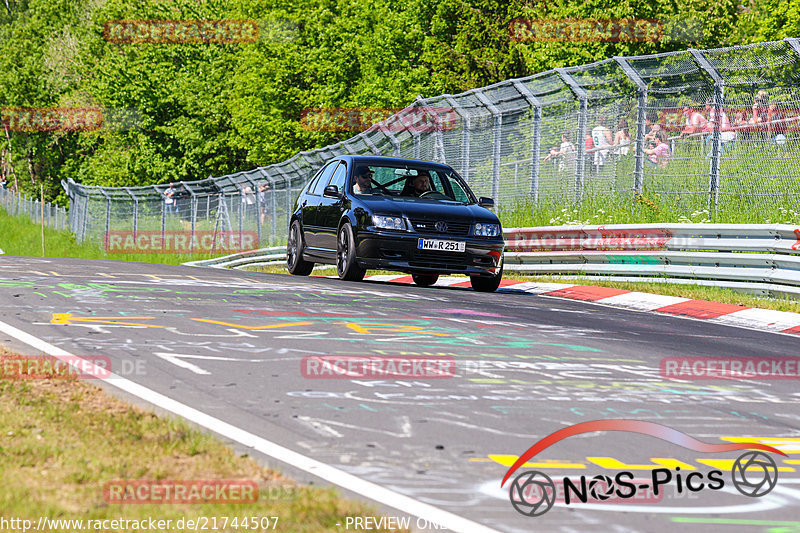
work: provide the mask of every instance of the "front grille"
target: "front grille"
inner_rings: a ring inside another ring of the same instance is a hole
[[[410,266],[421,266],[433,268],[443,268],[451,270],[463,270],[471,264],[472,256],[464,253],[447,252],[424,250],[415,250],[412,260],[409,262]]]
[[[458,222],[444,221],[447,225],[447,229],[443,232],[438,231],[436,228],[436,222],[439,220],[431,219],[410,219],[415,231],[422,233],[430,233],[443,235],[466,236],[469,234],[471,223],[465,222]]]

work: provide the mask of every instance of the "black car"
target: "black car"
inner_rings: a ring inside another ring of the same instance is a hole
[[[433,285],[441,274],[459,273],[469,275],[473,289],[480,291],[495,291],[502,279],[504,243],[499,219],[487,208],[494,206],[490,198],[477,199],[462,178],[448,165],[424,161],[374,156],[340,156],[329,161],[307,184],[298,197],[290,222],[287,250],[287,268],[291,274],[309,275],[315,263],[336,264],[339,277],[346,280],[362,280],[367,269],[380,269],[410,273],[415,283],[422,286]]]

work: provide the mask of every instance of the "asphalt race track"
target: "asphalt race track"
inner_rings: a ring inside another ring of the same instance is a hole
[[[373,498],[388,515],[415,516],[455,530],[580,532],[743,531],[800,531],[800,391],[797,380],[675,380],[662,378],[659,364],[663,357],[797,357],[800,338],[675,317],[662,316],[504,290],[487,295],[460,288],[432,288],[107,261],[20,258],[0,257],[0,343],[23,354],[63,353],[112,359],[109,385],[208,427],[236,445],[250,447],[252,455],[302,481],[343,484],[346,495]],[[725,473],[722,489],[679,490],[675,479],[663,485],[658,498],[643,488],[636,498],[558,503],[544,515],[527,518],[515,510],[500,483],[509,466],[537,441],[568,425],[603,419],[632,419],[660,423],[709,444],[730,444],[740,437],[780,447],[788,456],[772,455],[780,471],[777,485],[767,496],[747,497],[732,486],[731,469],[740,452],[702,453],[649,435],[614,431],[583,433],[555,443],[510,477],[535,469],[557,480],[632,472],[640,485],[651,482],[654,465],[704,481],[715,468]],[[325,356],[416,357],[435,361],[452,372],[400,380],[369,376],[358,378],[313,374]]]

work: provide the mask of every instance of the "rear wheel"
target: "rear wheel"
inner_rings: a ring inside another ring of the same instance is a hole
[[[366,270],[358,266],[356,252],[355,241],[351,225],[345,222],[339,230],[337,248],[337,273],[340,279],[350,281],[360,281],[364,278]]]
[[[302,231],[300,224],[298,220],[294,220],[290,228],[287,244],[287,270],[292,274],[306,276],[310,274],[314,267],[314,263],[306,261],[302,257],[304,246]]]
[[[470,277],[472,289],[478,292],[494,292],[500,285],[502,278],[503,268],[501,267],[498,273],[494,276],[489,277],[473,276]]]
[[[426,287],[435,284],[439,277],[439,274],[412,274],[412,278],[415,284],[419,286]]]

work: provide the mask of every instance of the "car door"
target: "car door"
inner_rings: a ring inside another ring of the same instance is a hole
[[[319,225],[319,245],[323,252],[335,257],[337,245],[337,235],[338,223],[345,209],[345,201],[343,197],[339,198],[328,198],[323,196],[320,202],[320,206],[317,213]],[[341,162],[337,167],[329,181],[328,185],[336,185],[341,193],[344,191],[347,174],[347,167],[345,162]]]
[[[313,255],[319,255],[319,251],[321,244],[319,233],[320,233],[320,226],[319,211],[322,200],[322,192],[324,188],[337,166],[338,161],[334,161],[325,166],[314,179],[310,185],[301,205],[303,216],[302,221],[307,252]]]

